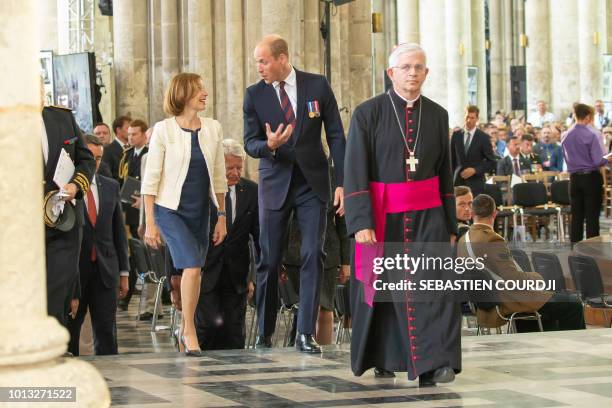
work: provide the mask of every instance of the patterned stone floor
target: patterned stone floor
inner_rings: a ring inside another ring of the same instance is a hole
[[[326,347],[321,356],[309,356],[284,348],[265,350],[239,350],[207,352],[203,358],[189,358],[175,352],[138,353],[107,357],[83,357],[95,365],[107,380],[111,391],[113,406],[140,407],[349,407],[357,406],[438,407],[468,406],[473,407],[612,407],[612,329],[595,329],[586,331],[482,336],[463,336],[463,371],[452,385],[421,389],[400,374],[394,379],[375,379],[370,371],[360,377],[353,376],[350,369],[348,344]]]

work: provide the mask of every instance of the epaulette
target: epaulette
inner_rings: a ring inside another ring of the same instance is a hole
[[[72,109],[69,108],[64,106],[55,105],[51,105],[48,107],[53,108],[55,108],[65,110],[72,112]]]

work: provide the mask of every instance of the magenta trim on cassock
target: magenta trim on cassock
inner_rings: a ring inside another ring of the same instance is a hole
[[[442,205],[439,188],[439,180],[438,176],[427,179],[416,181],[410,181],[399,183],[392,183],[370,182],[370,195],[375,225],[376,245],[362,245],[356,242],[355,253],[355,278],[363,283],[364,291],[364,300],[371,307],[373,303],[375,291],[374,284],[376,277],[373,271],[373,258],[383,256],[386,218],[386,214],[423,210],[438,207]]]

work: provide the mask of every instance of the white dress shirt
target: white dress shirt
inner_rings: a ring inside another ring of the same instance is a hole
[[[232,185],[234,186],[229,186],[229,190],[231,201],[232,206],[231,210],[232,218],[232,222],[234,222],[236,218],[236,185]],[[226,211],[228,210],[226,207]]]
[[[556,119],[554,114],[550,112],[545,112],[544,115],[539,115],[541,114],[538,111],[531,113],[528,118],[528,122],[532,124],[532,126],[537,127],[543,127],[544,124],[548,122],[554,122]]]
[[[134,151],[134,156],[137,157],[138,157],[144,148],[146,146],[141,146],[143,147],[137,148],[135,146]]]
[[[42,130],[41,134],[42,142],[42,151],[45,165],[47,164],[49,152],[49,148],[48,137],[47,135],[45,125],[41,118],[42,124]]]
[[[294,68],[292,67],[290,72],[288,76],[284,80],[285,84],[284,89],[288,96],[294,112],[297,119],[297,90],[296,73]],[[275,90],[278,98],[282,105],[280,94],[280,81],[274,81],[273,84]]]
[[[470,145],[473,140],[474,135],[476,128],[472,129],[473,130],[464,129],[464,137],[463,139],[464,143],[464,147],[465,147],[469,148],[470,147],[465,145],[468,141],[468,137],[469,135]]]

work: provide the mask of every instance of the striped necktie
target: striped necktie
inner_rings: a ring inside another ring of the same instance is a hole
[[[285,90],[285,82],[281,80],[280,84],[280,92],[281,108],[284,114],[286,124],[291,124],[295,133],[296,124],[296,120],[294,111],[289,99],[288,95]]]

